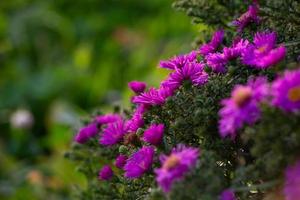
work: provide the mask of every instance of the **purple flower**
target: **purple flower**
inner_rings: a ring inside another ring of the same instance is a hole
[[[204,56],[208,55],[208,54],[216,52],[216,51],[219,46],[223,41],[224,36],[224,32],[223,30],[219,30],[215,32],[210,42],[206,44],[203,44],[200,48],[200,54]]]
[[[116,122],[117,121],[122,120],[122,117],[120,115],[116,114],[105,114],[107,115],[102,115],[95,117],[95,121],[100,125],[103,125]]]
[[[262,77],[250,80],[246,86],[242,85],[237,85],[232,92],[230,98],[225,99],[220,103],[224,106],[219,112],[220,119],[219,124],[219,130],[221,137],[225,137],[230,135],[233,140],[236,136],[236,131],[241,128],[245,124],[251,125],[257,121],[261,117],[261,112],[259,107],[259,103],[265,100],[268,96],[268,89],[267,80]]]
[[[196,61],[197,57],[197,51],[193,51],[187,54],[176,56],[170,59],[171,60],[164,61],[160,61],[160,67],[172,70],[175,70],[175,68],[181,68],[188,62],[192,62]]]
[[[125,177],[130,178],[137,178],[141,176],[151,168],[153,161],[154,152],[154,148],[149,146],[149,147],[143,146],[140,150],[136,152],[128,159],[126,164],[124,167],[125,173]]]
[[[259,69],[264,69],[276,64],[280,62],[285,57],[286,53],[286,49],[284,46],[280,46],[276,48],[276,37],[277,39],[276,33],[272,32],[273,33],[256,33],[253,44],[248,45],[245,49],[242,54],[242,61],[244,64],[252,66]]]
[[[300,196],[300,161],[299,161],[293,166],[291,166],[286,169],[285,174],[285,179],[284,192],[285,200],[298,200]]]
[[[159,125],[153,124],[144,132],[143,139],[144,141],[149,143],[153,145],[157,145],[161,144],[163,136],[164,130],[164,125],[162,124],[157,124]]]
[[[125,127],[126,125],[126,130],[131,132],[135,132],[141,127],[144,125],[143,114],[140,113],[139,110],[136,110],[133,115],[131,119],[127,121]]]
[[[120,169],[124,169],[123,168],[125,165],[127,160],[127,156],[123,155],[120,154],[116,159],[115,162],[115,166]]]
[[[300,111],[300,69],[295,70],[291,71],[286,71],[284,75],[273,82],[272,86],[272,90],[273,98],[272,104],[280,108],[285,111],[290,112],[295,112]]]
[[[235,59],[240,56],[241,56],[243,51],[248,47],[250,41],[242,39],[238,38],[239,39],[236,39],[231,47],[226,47],[223,49],[223,53],[226,60],[230,60]]]
[[[162,86],[170,88],[173,91],[179,88],[184,80],[191,80],[193,84],[198,86],[202,85],[206,83],[208,79],[208,74],[203,70],[204,68],[204,63],[188,62],[181,68],[175,68],[175,71],[171,73],[167,79],[161,83]]]
[[[99,179],[104,180],[110,180],[112,178],[113,174],[113,172],[110,166],[108,165],[104,165],[106,166],[103,166],[101,170],[99,172]]]
[[[75,141],[81,144],[85,143],[86,142],[92,137],[96,136],[98,132],[97,124],[96,123],[92,123],[80,129],[78,133],[77,133],[75,137]]]
[[[225,73],[226,71],[226,66],[228,62],[229,61],[225,58],[224,54],[218,53],[211,53],[206,57],[207,61],[207,64],[214,72],[219,73]]]
[[[116,121],[118,122],[108,124],[108,125],[104,130],[102,135],[100,137],[100,141],[99,139],[100,144],[107,146],[110,146],[115,144],[121,141],[126,132],[125,125],[123,121],[122,120]]]
[[[255,4],[249,6],[248,10],[237,19],[231,23],[233,24],[233,25],[238,27],[238,32],[242,32],[245,27],[250,23],[253,22],[257,24],[258,24],[260,20],[258,16],[258,5],[257,3],[253,3]]]
[[[220,198],[220,200],[236,200],[236,199],[235,195],[233,191],[229,189],[225,190],[224,190],[221,195]]]
[[[169,156],[163,155],[160,156],[160,160],[162,165],[162,167],[158,169],[155,169],[156,177],[156,181],[157,181],[159,185],[165,193],[169,192],[174,181],[177,181],[183,179],[184,175],[193,167],[196,165],[196,162],[199,155],[199,151],[197,148],[187,147],[186,147],[182,145],[178,145],[177,148],[174,148]]]
[[[132,101],[137,104],[144,104],[145,106],[162,105],[168,97],[172,96],[173,92],[169,87],[165,87],[163,86],[158,89],[152,88],[150,88],[148,92],[141,93],[140,95],[134,97]]]
[[[134,92],[138,94],[144,92],[145,88],[146,88],[146,84],[143,82],[135,81],[130,82],[128,83],[128,87]]]

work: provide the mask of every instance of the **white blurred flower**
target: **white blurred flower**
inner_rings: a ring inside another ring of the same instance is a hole
[[[31,128],[34,122],[34,118],[31,112],[27,110],[23,109],[19,109],[13,113],[12,114],[10,118],[10,123],[13,128],[22,129],[24,129]]]

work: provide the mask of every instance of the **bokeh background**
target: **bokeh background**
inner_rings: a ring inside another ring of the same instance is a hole
[[[97,109],[108,110],[117,104],[127,108],[131,93],[127,87],[127,82],[133,80],[145,81],[154,86],[165,76],[164,71],[156,68],[160,59],[165,59],[173,55],[190,50],[191,43],[197,34],[197,26],[193,26],[183,13],[175,12],[171,6],[173,0],[17,0],[0,0],[0,199],[20,199],[24,200],[41,199],[72,199],[72,191],[86,184],[85,179],[76,171],[73,163],[63,157],[64,153],[70,146],[75,132],[79,125],[82,118]]]

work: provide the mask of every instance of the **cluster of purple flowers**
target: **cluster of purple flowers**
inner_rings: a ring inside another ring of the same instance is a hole
[[[276,32],[255,33],[253,42],[239,37],[235,38],[230,47],[222,47],[225,31],[217,30],[209,43],[204,44],[197,50],[160,62],[160,67],[171,71],[166,79],[162,81],[158,88],[150,87],[147,91],[147,84],[137,81],[129,82],[128,87],[135,93],[131,100],[136,107],[130,119],[126,119],[119,114],[111,114],[96,116],[92,122],[79,130],[75,138],[77,142],[83,144],[93,137],[99,136],[99,143],[106,147],[121,143],[133,146],[135,152],[130,155],[121,154],[117,156],[114,163],[117,168],[124,171],[124,177],[131,179],[138,178],[151,170],[155,159],[156,149],[163,144],[165,124],[152,124],[147,128],[144,121],[144,115],[151,106],[162,106],[180,87],[184,81],[189,81],[196,87],[200,87],[209,81],[209,74],[204,70],[206,66],[210,67],[214,73],[226,73],[226,67],[231,60],[240,58],[242,64],[259,69],[265,69],[278,63],[285,57],[286,51],[285,46],[276,46]],[[262,77],[251,79],[247,85],[237,85],[232,92],[230,97],[222,101],[223,108],[219,111],[220,119],[219,126],[220,134],[223,138],[229,136],[234,139],[238,130],[242,128],[244,124],[250,125],[257,122],[261,116],[260,103],[267,102],[288,112],[300,112],[300,69],[292,72],[287,72],[284,76],[279,78],[270,86],[266,78]],[[173,183],[182,179],[196,164],[200,153],[199,149],[182,145],[178,145],[169,156],[160,155],[161,167],[154,170],[158,184],[166,194],[170,191]],[[240,33],[250,22],[259,23],[258,10],[258,5],[255,1],[242,16],[233,22]],[[99,180],[109,180],[115,175],[110,165],[104,165],[99,172]],[[233,191],[225,190],[220,196],[221,200],[235,200]],[[140,129],[144,130],[143,135],[137,134]],[[138,141],[137,145],[133,141]]]
[[[286,112],[290,112],[295,113],[300,111],[300,69],[290,71],[286,71],[283,76],[279,76],[273,83],[268,83],[266,78],[262,77],[250,80],[247,85],[237,85],[233,90],[230,98],[224,99],[221,103],[223,106],[219,113],[220,118],[219,125],[219,130],[222,137],[230,136],[233,140],[236,136],[237,130],[243,127],[244,124],[251,125],[258,121],[261,116],[260,104],[264,102],[269,105],[277,107]]]

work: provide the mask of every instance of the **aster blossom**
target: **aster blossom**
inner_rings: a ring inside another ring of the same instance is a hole
[[[174,148],[169,156],[163,155],[160,156],[160,160],[162,165],[162,167],[158,169],[155,169],[156,176],[156,180],[164,192],[167,193],[171,190],[172,184],[176,181],[183,179],[186,174],[196,165],[196,162],[200,154],[199,149],[190,147],[186,147],[182,145],[178,145],[177,148]]]
[[[175,71],[171,73],[167,79],[161,83],[161,85],[169,88],[173,91],[179,88],[185,79],[186,80],[190,80],[193,84],[198,86],[202,85],[206,83],[208,79],[208,75],[204,70],[204,63],[190,62],[185,64],[182,68],[175,68]]]
[[[257,2],[256,4],[255,2],[254,4],[249,6],[247,11],[243,14],[237,19],[232,22],[233,25],[238,27],[238,32],[242,32],[245,27],[249,24],[253,22],[257,24],[258,24],[260,20],[258,16],[258,11],[259,11]]]
[[[222,73],[226,72],[226,66],[228,62],[228,61],[225,57],[223,53],[211,53],[206,57],[207,63],[207,64],[212,70],[213,71],[217,73]]]
[[[164,104],[167,98],[173,95],[173,91],[171,88],[162,86],[161,87],[157,89],[153,88],[150,88],[149,91],[142,93],[139,95],[134,97],[132,101],[134,103],[138,104],[142,104],[146,106],[149,106],[160,105]]]
[[[128,158],[126,165],[124,167],[125,173],[125,177],[130,178],[137,178],[141,176],[151,168],[153,162],[154,152],[154,148],[149,146],[145,146],[143,147]]]
[[[149,143],[153,145],[159,145],[162,141],[164,130],[164,125],[162,124],[157,124],[159,125],[153,124],[144,132],[143,139],[144,141]]]
[[[285,179],[284,192],[285,200],[298,200],[300,196],[300,161],[297,161],[295,165],[288,167],[285,172]]]
[[[189,53],[177,56],[174,57],[169,60],[164,61],[160,61],[159,65],[160,65],[161,68],[163,68],[171,70],[175,70],[177,68],[182,68],[185,64],[189,62],[193,62],[197,60],[197,51],[192,51]]]
[[[80,129],[78,133],[76,134],[75,139],[76,142],[82,144],[86,142],[91,138],[97,135],[98,131],[99,131],[96,123],[91,123],[86,126]]]
[[[221,103],[223,106],[219,112],[219,118],[220,116],[219,125],[219,132],[222,137],[231,136],[231,139],[235,139],[237,130],[241,128],[245,124],[251,125],[258,121],[261,115],[261,111],[259,105],[261,102],[265,101],[269,94],[268,86],[266,78],[262,77],[250,80],[247,85],[237,85],[233,90],[230,98],[224,99]]]
[[[267,33],[256,33],[254,39],[253,44],[249,44],[242,54],[242,60],[243,64],[251,66],[255,68],[262,69],[264,69],[277,64],[278,63],[282,60],[283,60],[286,54],[286,48],[283,46],[276,47],[276,44],[277,36],[275,32]]]
[[[108,165],[104,165],[106,166],[103,166],[101,170],[99,172],[99,179],[104,180],[110,180],[112,178],[113,174],[113,172],[110,166]]]
[[[295,70],[291,71],[286,71],[283,76],[278,78],[273,82],[272,87],[272,91],[273,97],[272,104],[275,106],[280,108],[285,111],[290,112],[295,112],[300,111],[300,69]]]
[[[121,154],[119,155],[118,156],[115,161],[115,166],[120,169],[124,169],[123,168],[125,165],[128,158],[127,157],[127,156]]]
[[[220,200],[236,200],[236,199],[235,195],[233,191],[229,189],[228,189],[226,190],[225,190],[221,193]]]
[[[231,47],[224,47],[223,52],[224,57],[226,60],[230,60],[235,59],[240,56],[241,56],[243,51],[247,48],[250,43],[248,40],[239,38],[236,38],[233,43]]]
[[[99,141],[100,143],[101,144],[105,146],[111,146],[118,143],[119,142],[123,139],[123,137],[126,133],[125,124],[123,121],[123,120],[116,121],[118,122],[108,124],[108,126],[104,129]]]
[[[200,47],[200,51],[199,49],[201,55],[203,56],[207,56],[208,54],[216,52],[217,49],[223,41],[224,37],[224,32],[221,28],[220,30],[216,31],[213,36],[210,42],[206,44],[204,44]]]
[[[95,119],[95,120],[98,124],[99,125],[103,125],[116,122],[117,121],[122,120],[122,117],[120,115],[116,114],[107,114],[105,115],[96,116]]]
[[[132,81],[128,83],[128,87],[134,92],[138,94],[144,92],[145,89],[147,85],[146,84],[146,83],[138,81]]]

